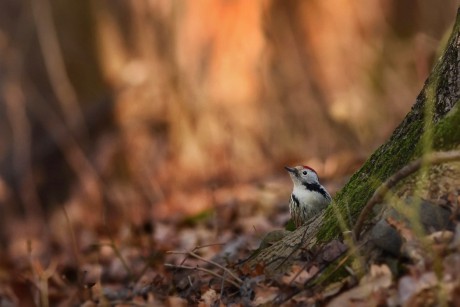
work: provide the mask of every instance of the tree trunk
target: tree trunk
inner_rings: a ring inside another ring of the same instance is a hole
[[[340,236],[343,231],[352,230],[361,211],[374,192],[385,180],[412,160],[416,159],[430,151],[442,151],[458,148],[460,141],[460,109],[458,105],[460,94],[459,68],[460,64],[460,11],[459,9],[453,30],[441,57],[439,58],[426,82],[413,107],[388,141],[375,151],[359,171],[354,174],[346,185],[336,196],[332,205],[310,223],[299,228],[271,246],[262,250],[248,261],[247,265],[251,267],[261,263],[265,264],[266,273],[282,272],[289,268],[290,260],[300,253],[301,249],[309,249],[319,242],[324,242]]]

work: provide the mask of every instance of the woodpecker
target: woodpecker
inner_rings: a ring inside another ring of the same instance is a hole
[[[297,166],[295,167],[285,167],[289,174],[294,184],[290,199],[289,206],[292,221],[294,222],[296,228],[301,226],[310,219],[315,216],[327,207],[330,203],[332,199],[330,195],[324,187],[320,183],[316,171],[310,167],[306,166]]]

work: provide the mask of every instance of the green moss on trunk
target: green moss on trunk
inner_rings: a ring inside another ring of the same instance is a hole
[[[352,228],[361,211],[378,186],[390,176],[414,159],[419,157],[428,150],[446,150],[458,147],[460,143],[460,109],[457,104],[460,100],[459,72],[460,54],[459,50],[460,34],[460,19],[458,13],[457,20],[443,56],[438,61],[411,111],[395,131],[389,140],[373,154],[358,172],[354,174],[346,185],[335,197],[334,204],[327,209],[323,223],[317,235],[318,241],[328,241],[340,235],[343,230]]]

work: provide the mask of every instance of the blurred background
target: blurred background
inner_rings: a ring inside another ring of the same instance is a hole
[[[0,220],[3,242],[12,235],[7,225],[22,219],[44,232],[42,222],[61,223],[52,218],[56,208],[64,208],[67,216],[85,226],[105,224],[124,219],[143,226],[144,220],[161,220],[200,212],[235,195],[236,191],[219,196],[216,191],[246,183],[257,184],[284,174],[283,165],[310,164],[325,180],[354,171],[369,154],[385,141],[410,109],[451,29],[460,0],[454,0],[293,1],[197,0],[192,1],[146,0],[127,1],[117,0],[2,0],[0,4]]]

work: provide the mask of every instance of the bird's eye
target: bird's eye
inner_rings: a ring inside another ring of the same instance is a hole
[[[303,175],[307,175],[307,171],[303,171]]]

